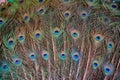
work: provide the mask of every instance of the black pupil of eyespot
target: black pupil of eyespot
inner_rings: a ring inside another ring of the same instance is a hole
[[[1,11],[3,11],[7,8],[1,8]]]
[[[65,16],[69,16],[69,13],[65,13]]]
[[[77,33],[73,33],[73,36],[76,37],[77,37]]]
[[[62,54],[62,56],[65,56],[65,54]]]
[[[0,24],[1,23],[4,21],[0,20]]]
[[[95,63],[93,64],[96,66],[99,64]]]
[[[39,0],[39,2],[43,2],[43,0]]]
[[[78,58],[78,55],[74,55],[75,58]]]
[[[111,70],[107,68],[106,67],[106,71],[109,72]]]
[[[82,16],[86,16],[85,12],[84,14],[83,12]]]
[[[47,56],[47,54],[44,54],[44,56]]]
[[[28,16],[25,16],[24,20],[25,18],[25,20],[28,19]]]
[[[14,61],[17,63],[20,61],[18,60]]]
[[[117,6],[116,5],[112,5],[113,8],[117,8]]]
[[[7,67],[7,65],[4,65],[3,68],[6,69]]]
[[[9,44],[12,44],[13,42],[14,41],[9,41]]]
[[[95,0],[90,0],[88,1],[93,2]]]
[[[109,46],[112,46],[112,44],[109,44]]]
[[[25,1],[23,0],[18,1],[21,3],[22,3]]]
[[[55,33],[58,33],[58,31],[55,31]]]
[[[70,0],[64,0],[66,2]]]
[[[97,36],[96,39],[99,40],[100,40],[100,36]]]
[[[31,57],[34,57],[34,55],[31,55]]]
[[[45,10],[42,9],[40,9],[39,12],[41,13]]]
[[[22,36],[18,37],[21,39],[24,37]]]
[[[38,33],[37,32],[36,37],[39,37],[41,35]]]

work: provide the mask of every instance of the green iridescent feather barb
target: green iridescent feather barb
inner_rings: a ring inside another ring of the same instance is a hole
[[[120,0],[0,0],[0,80],[120,80]]]

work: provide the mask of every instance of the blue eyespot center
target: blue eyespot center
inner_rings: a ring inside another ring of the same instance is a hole
[[[102,38],[100,36],[96,36],[95,40],[96,39],[98,41]]]
[[[14,43],[14,41],[10,40],[9,43],[11,45],[15,44]]]
[[[32,59],[36,57],[35,56],[33,53],[31,56]]]
[[[39,0],[39,2],[43,2],[43,0]]]
[[[77,59],[78,59],[78,55],[74,55],[74,58]]]
[[[3,65],[3,69],[8,69],[8,66],[7,65]]]
[[[53,34],[58,35],[59,33],[59,31],[57,30],[53,32],[55,33]]]
[[[65,55],[66,54],[62,54],[63,58]]]
[[[20,35],[19,40],[23,40],[24,38],[25,37],[21,36]]]
[[[89,0],[90,2],[94,2],[94,0]]]
[[[108,44],[108,48],[112,48],[112,44]]]
[[[4,23],[2,22],[4,21],[0,20],[0,24]]]
[[[48,55],[46,54],[42,55],[45,57]]]
[[[25,15],[24,20],[27,20],[28,18],[28,16],[26,16]]]
[[[92,64],[96,67],[99,65],[96,63]]]
[[[114,4],[113,3],[112,8],[116,8],[118,7]]]
[[[36,38],[40,38],[40,34],[38,32],[36,35]]]
[[[111,71],[109,70],[111,69],[107,68],[105,69],[106,73],[109,73]]]
[[[65,17],[68,17],[70,14],[69,13],[65,13]]]
[[[39,13],[43,13],[44,11],[44,9],[40,9],[39,12]]]
[[[20,64],[20,60],[16,60],[15,63],[16,64]]]
[[[86,13],[82,13],[82,16],[85,17],[86,17],[87,14]]]
[[[77,37],[79,35],[77,33],[73,33],[72,35],[73,37]]]
[[[64,2],[68,2],[70,0],[64,0]]]

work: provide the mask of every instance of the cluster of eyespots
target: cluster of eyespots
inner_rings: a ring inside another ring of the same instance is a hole
[[[48,60],[49,58],[49,53],[47,51],[43,51],[42,54],[42,56],[44,60]]]
[[[41,34],[39,30],[36,30],[34,34],[34,37],[37,39],[41,39]]]
[[[71,31],[71,35],[74,39],[78,39],[79,37],[79,32],[78,31],[74,29],[74,30]]]
[[[81,53],[77,51],[74,52],[74,50],[71,54],[72,59],[75,61],[79,61],[80,57],[81,57]]]
[[[13,64],[17,65],[15,66],[20,66],[22,64],[22,60],[19,58],[13,58]]]
[[[36,54],[34,53],[33,53],[29,54],[29,56],[30,60],[35,61],[36,59]]]
[[[9,71],[9,67],[7,63],[5,62],[3,62],[0,68],[0,70],[5,72]]]
[[[64,51],[58,54],[58,55],[60,59],[64,61],[65,60],[67,55],[66,54]]]
[[[112,75],[114,72],[114,66],[111,64],[105,64],[103,67],[103,71],[105,75]]]

